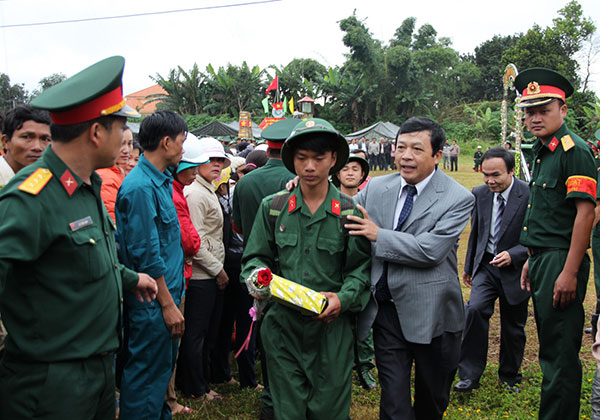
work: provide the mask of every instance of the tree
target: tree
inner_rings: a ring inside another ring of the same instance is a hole
[[[195,62],[191,70],[187,72],[180,66],[176,69],[171,69],[167,77],[164,77],[157,73],[155,77],[151,76],[149,77],[158,84],[165,90],[166,94],[158,94],[148,95],[146,103],[160,101],[157,105],[157,109],[170,110],[182,114],[201,114],[206,104],[206,77],[198,68]]]
[[[210,102],[205,108],[212,115],[228,114],[232,117],[237,119],[240,111],[260,111],[263,94],[266,88],[266,84],[264,80],[264,71],[257,66],[250,68],[244,60],[241,66],[237,66],[230,64],[225,67],[220,67],[216,71],[210,63],[207,67],[207,71],[209,76],[208,83]]]
[[[41,93],[51,87],[63,81],[67,78],[65,74],[61,73],[54,73],[49,76],[45,77],[40,80],[38,84],[38,88],[33,91],[31,95],[31,99],[35,98]]]
[[[464,59],[474,63],[477,67],[481,75],[479,79],[475,82],[466,99],[469,102],[477,102],[483,100],[502,100],[503,94],[503,88],[502,79],[506,67],[510,62],[503,60],[503,52],[508,49],[513,48],[522,36],[522,34],[517,34],[512,36],[502,36],[496,35],[491,39],[484,42],[474,49],[474,56],[466,57]]]
[[[562,74],[573,83],[575,87],[579,86],[580,80],[577,72],[579,68],[575,55],[582,47],[584,40],[596,31],[596,27],[590,19],[583,17],[581,6],[573,0],[557,13],[561,16],[553,20],[553,26],[543,29],[535,24],[513,47],[506,50],[503,56],[503,61],[507,63],[513,62],[519,70],[534,67],[544,67],[554,69]]]
[[[28,93],[25,89],[23,84],[11,84],[9,76],[3,73],[0,73],[0,113],[4,114],[11,109],[18,105],[25,104],[28,102]]]
[[[316,60],[310,59],[295,58],[286,65],[281,67],[271,66],[275,71],[278,76],[280,93],[287,98],[295,97],[297,99],[307,96],[314,98],[321,95],[321,87],[324,78],[327,73],[327,68]]]

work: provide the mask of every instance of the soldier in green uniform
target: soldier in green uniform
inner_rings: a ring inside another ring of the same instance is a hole
[[[320,292],[328,298],[328,306],[319,317],[307,316],[276,302],[265,316],[261,330],[269,368],[268,373],[276,420],[301,419],[320,419],[343,420],[349,419],[353,338],[351,327],[351,313],[361,311],[369,298],[370,243],[364,238],[348,235],[342,228],[342,198],[339,191],[328,181],[328,176],[339,171],[345,164],[349,153],[346,141],[328,122],[320,119],[300,121],[282,148],[282,159],[286,167],[299,176],[299,185],[290,192],[283,191],[287,198],[286,204],[275,219],[271,219],[273,196],[267,197],[262,202],[244,252],[242,277],[246,277],[257,267],[270,267],[282,276]],[[359,216],[359,213],[350,201],[349,213]]]
[[[573,93],[572,84],[560,74],[548,69],[533,68],[521,72],[515,80],[515,86],[522,94],[519,106],[525,109],[525,122],[528,129],[537,138],[533,146],[534,157],[528,208],[525,215],[520,241],[528,250],[529,258],[523,268],[521,286],[531,291],[539,340],[539,358],[543,376],[539,419],[578,419],[582,375],[579,356],[584,322],[583,302],[589,275],[590,262],[587,253],[596,204],[597,182],[593,155],[584,141],[565,126],[564,121],[567,111],[565,99]]]
[[[477,150],[474,154],[474,159],[473,157],[474,163],[474,168],[473,168],[475,172],[480,172],[481,170],[482,159],[483,155],[482,150],[482,146],[477,146]]]
[[[38,161],[19,172],[0,193],[0,307],[8,334],[4,357],[0,363],[0,418],[13,420],[34,418],[64,420],[115,419],[114,353],[120,345],[120,319],[123,290],[136,290],[139,298],[145,297],[148,301],[156,296],[156,282],[146,274],[137,274],[118,263],[114,235],[115,227],[103,204],[100,194],[101,179],[93,170],[114,165],[120,146],[126,117],[138,115],[123,100],[121,83],[124,61],[123,57],[111,57],[96,64],[42,93],[32,103],[32,107],[50,110],[52,142]]]
[[[294,119],[284,119],[265,128],[262,133],[262,137],[266,140],[268,145],[267,154],[269,159],[265,165],[243,176],[236,185],[234,192],[232,209],[233,229],[244,236],[244,243],[249,238],[258,209],[263,198],[282,190],[285,186],[294,176],[284,165],[281,159],[281,149],[285,141],[300,120]],[[267,363],[261,341],[258,336],[258,346],[260,351],[261,365],[264,387],[261,397],[262,405],[260,419],[265,420],[273,419],[271,394],[268,382]],[[246,357],[254,361],[254,339],[248,349],[242,352],[239,357]],[[248,332],[238,330],[237,333],[244,337]],[[261,321],[256,331],[260,330]]]

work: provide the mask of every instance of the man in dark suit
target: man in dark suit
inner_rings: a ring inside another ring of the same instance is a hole
[[[442,155],[445,133],[439,124],[427,118],[410,118],[400,128],[396,141],[395,161],[399,173],[373,178],[354,199],[365,218],[347,216],[351,223],[346,225],[352,235],[362,235],[371,241],[372,260],[371,277],[372,296],[358,323],[358,338],[363,339],[373,326],[375,354],[381,388],[380,419],[442,419],[449,400],[449,395],[458,364],[462,329],[464,325],[463,304],[457,269],[457,241],[466,224],[474,202],[472,194],[437,167]],[[411,373],[415,364],[414,407],[411,398]]]
[[[471,221],[471,228],[462,282],[472,288],[469,302],[465,305],[466,320],[461,349],[461,359],[459,365],[459,381],[453,389],[460,392],[470,391],[479,387],[479,380],[486,366],[488,343],[489,319],[493,313],[496,299],[500,300],[501,331],[499,368],[498,374],[505,387],[512,392],[519,392],[518,384],[521,380],[520,368],[523,357],[526,339],[524,328],[526,324],[529,293],[520,289],[521,270],[527,257],[526,249],[518,242],[529,195],[528,184],[513,177],[515,161],[513,154],[500,146],[487,151],[482,158],[482,171],[485,184],[472,189],[476,202]]]

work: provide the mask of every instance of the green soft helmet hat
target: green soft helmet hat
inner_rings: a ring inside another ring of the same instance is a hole
[[[291,172],[296,174],[293,162],[293,146],[298,140],[307,136],[318,134],[329,139],[335,143],[335,149],[337,158],[334,167],[330,170],[330,174],[336,173],[345,166],[348,160],[349,152],[349,148],[346,140],[330,123],[323,119],[315,118],[305,120],[301,120],[294,129],[286,140],[281,150],[281,158],[286,168]]]
[[[358,162],[361,166],[363,172],[363,176],[358,184],[361,185],[367,178],[369,174],[369,163],[362,157],[357,155],[351,154],[348,159],[347,163],[354,162]],[[339,188],[341,183],[337,175],[340,172],[338,171],[331,175],[332,181],[335,186]]]

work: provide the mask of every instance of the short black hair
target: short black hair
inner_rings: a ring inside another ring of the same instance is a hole
[[[32,121],[50,126],[51,125],[51,121],[48,111],[36,109],[28,105],[20,105],[7,112],[3,122],[2,123],[1,132],[6,135],[9,140],[11,139],[15,131],[21,129],[25,121]]]
[[[397,146],[398,137],[402,134],[424,131],[429,131],[430,135],[430,140],[432,148],[432,156],[442,149],[446,139],[445,132],[439,123],[429,118],[423,117],[411,117],[402,124],[396,136],[396,144]]]
[[[314,152],[320,155],[329,151],[332,152],[337,152],[337,143],[334,136],[324,133],[317,133],[310,135],[305,135],[297,137],[289,145],[292,152],[292,156],[295,156],[297,150],[305,150]]]
[[[507,172],[511,172],[515,166],[515,159],[514,155],[505,148],[500,146],[496,146],[488,150],[483,154],[482,159],[482,164],[486,159],[496,158],[500,158],[504,160],[507,170]]]
[[[174,139],[181,133],[187,132],[188,128],[186,122],[181,116],[174,112],[165,110],[163,111],[157,111],[144,119],[141,123],[139,133],[139,143],[145,150],[152,151],[156,150],[160,142],[163,138],[168,136]]]
[[[63,143],[68,143],[79,136],[91,127],[94,123],[98,123],[106,129],[110,131],[114,122],[119,120],[126,121],[126,117],[109,115],[83,122],[71,125],[58,125],[53,123],[50,128],[51,132],[52,140]]]
[[[269,147],[268,149],[270,157],[280,159],[281,157],[281,149],[271,148]]]

